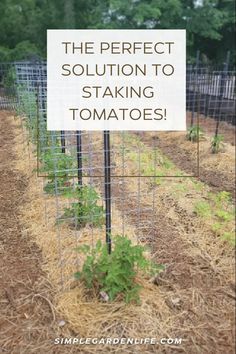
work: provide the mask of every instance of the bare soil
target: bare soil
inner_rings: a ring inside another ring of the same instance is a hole
[[[222,121],[221,121],[219,125],[219,134],[222,134],[224,137],[224,141],[234,146],[235,146],[235,126],[229,123]],[[199,120],[199,125],[204,131],[206,133],[211,136],[213,136],[215,132],[216,126],[216,120],[213,118],[207,117],[200,115],[197,117],[195,117],[195,121]],[[187,113],[187,122],[188,126],[190,126],[191,118],[191,113]]]
[[[210,140],[202,139],[199,143],[199,170],[198,167],[198,148],[197,143],[193,143],[186,140],[186,134],[184,133],[169,132],[151,133],[146,132],[142,136],[142,141],[151,146],[155,146],[161,149],[162,152],[174,162],[177,167],[178,167],[188,175],[199,176],[199,180],[209,185],[213,191],[221,191],[223,190],[229,192],[234,196],[235,192],[234,155],[235,135],[235,127],[222,121],[220,125],[219,133],[224,135],[224,140],[225,148],[217,154],[212,154],[210,150]],[[203,128],[204,132],[212,137],[214,134],[216,122],[215,119],[199,117],[199,125]],[[190,114],[187,114],[187,124],[190,125]]]

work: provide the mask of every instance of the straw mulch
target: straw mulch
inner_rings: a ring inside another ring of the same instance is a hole
[[[123,302],[103,303],[97,299],[88,299],[84,288],[74,280],[73,275],[83,261],[73,249],[80,244],[96,242],[96,240],[104,238],[104,228],[91,230],[88,226],[80,230],[74,230],[65,224],[56,225],[55,221],[59,204],[61,210],[66,201],[61,197],[56,198],[46,195],[42,192],[43,182],[32,171],[35,167],[36,162],[31,146],[29,146],[31,159],[30,168],[27,161],[28,153],[26,147],[22,142],[22,138],[19,134],[15,141],[15,149],[21,158],[16,165],[18,169],[28,173],[29,181],[27,196],[29,201],[28,208],[23,207],[21,213],[26,232],[34,238],[41,249],[44,259],[43,269],[47,274],[55,293],[54,305],[59,317],[66,321],[66,325],[61,331],[61,336],[65,335],[71,336],[72,334],[81,337],[131,337],[135,338],[150,337],[169,337],[174,321],[170,316],[170,310],[157,286],[150,279],[138,278],[137,282],[143,286],[141,293],[141,305],[131,304],[127,305]],[[119,346],[109,347],[88,346],[83,348],[82,353],[103,352],[121,352]],[[122,225],[120,212],[113,207],[113,230],[115,234],[121,232]],[[136,243],[135,230],[131,225],[126,225],[125,230],[132,240]],[[154,346],[139,348],[135,348],[135,352],[144,351],[150,352],[156,350]],[[122,352],[126,353],[133,352],[133,347],[122,345]]]
[[[73,250],[76,245],[81,244],[104,237],[104,230],[91,230],[87,228],[79,230],[73,230],[67,225],[55,226],[55,220],[57,213],[57,204],[63,206],[65,202],[60,196],[57,200],[42,193],[42,181],[36,178],[32,170],[35,166],[35,160],[31,158],[31,165],[28,169],[27,152],[20,136],[15,140],[15,148],[20,158],[16,168],[27,173],[29,179],[28,198],[28,208],[22,208],[21,213],[26,232],[34,238],[41,249],[44,259],[44,269],[55,292],[54,305],[58,318],[62,318],[66,323],[59,331],[62,336],[97,337],[180,337],[184,339],[182,346],[174,346],[168,345],[160,347],[150,346],[141,347],[124,346],[120,347],[88,346],[74,348],[70,347],[68,352],[92,353],[96,352],[107,353],[148,353],[152,352],[165,353],[209,353],[220,354],[225,347],[228,353],[233,353],[234,343],[232,338],[233,328],[233,312],[232,271],[227,270],[228,265],[232,270],[232,252],[226,247],[225,253],[219,254],[219,242],[213,243],[217,253],[216,259],[211,258],[216,251],[209,246],[213,239],[211,234],[204,234],[198,222],[193,225],[191,220],[173,204],[173,200],[168,198],[168,190],[166,190],[166,199],[159,193],[156,202],[156,220],[151,231],[153,238],[156,242],[153,247],[153,251],[159,261],[167,265],[167,271],[156,281],[158,285],[154,284],[148,279],[138,278],[138,282],[144,286],[141,292],[141,305],[127,305],[121,302],[103,303],[95,299],[88,299],[84,288],[76,283],[73,277],[73,272],[81,265],[81,260]],[[130,223],[126,225],[126,229],[135,242],[135,216],[131,213],[128,218]],[[118,233],[121,223],[119,202],[114,210],[117,222],[115,227]],[[145,192],[142,201],[141,209],[152,202]],[[132,192],[138,189],[133,179],[126,187]],[[125,206],[132,211],[135,207],[130,199]],[[227,259],[217,267],[216,262],[221,257]],[[207,253],[203,253],[206,243],[208,246]],[[30,155],[33,155],[30,146]],[[148,187],[142,186],[143,190]]]

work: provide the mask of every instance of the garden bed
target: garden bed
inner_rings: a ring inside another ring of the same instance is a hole
[[[15,123],[9,118],[10,125],[14,132],[14,150],[18,157],[15,166],[18,172],[27,175],[28,184],[26,193],[27,203],[20,208],[21,222],[28,234],[37,244],[42,251],[43,261],[43,270],[47,276],[53,290],[54,296],[52,308],[56,315],[53,325],[55,337],[61,336],[100,337],[162,337],[183,338],[183,343],[179,346],[166,345],[158,348],[160,353],[213,353],[234,353],[234,342],[233,338],[235,286],[234,277],[234,250],[230,243],[222,239],[212,228],[211,217],[216,218],[217,207],[214,203],[216,193],[212,193],[208,186],[194,179],[180,177],[152,179],[146,177],[140,178],[117,178],[117,182],[112,186],[113,206],[113,231],[119,233],[124,222],[126,233],[134,243],[138,241],[149,245],[153,256],[159,262],[166,265],[166,269],[154,282],[147,278],[138,277],[137,281],[143,286],[141,293],[141,305],[129,304],[122,302],[104,303],[95,298],[88,299],[85,289],[74,279],[73,274],[81,261],[74,249],[78,244],[82,244],[104,238],[104,229],[85,227],[79,230],[72,229],[67,223],[59,226],[55,223],[59,204],[61,209],[69,202],[62,196],[53,197],[44,193],[42,179],[37,178],[32,171],[36,166],[32,144],[29,148],[31,158],[29,167],[27,146],[22,141],[22,131],[19,123]],[[131,137],[126,142],[126,172],[132,175],[137,172],[136,156],[131,154],[133,145],[137,145],[137,141]],[[119,346],[83,346],[81,350],[76,346],[68,348],[71,353],[76,352],[88,353],[99,352],[105,353],[120,352]],[[184,172],[163,157],[157,167],[159,172],[166,171],[177,174]],[[115,154],[115,164],[112,171],[122,176],[122,153],[118,150]],[[149,148],[144,138],[141,156],[145,157],[142,167],[144,172],[148,165]],[[136,346],[135,353],[156,352],[156,346]],[[209,204],[207,211],[211,214],[199,214],[199,202],[203,201]],[[134,347],[122,345],[122,353],[134,353]],[[120,136],[113,135],[112,144],[119,146]],[[102,156],[94,155],[95,165],[102,164]],[[119,195],[126,195],[125,203],[125,221],[123,221],[124,205]],[[228,230],[232,225],[229,220],[222,226]],[[52,342],[48,341],[48,353],[53,352]],[[136,195],[141,190],[138,209]],[[65,350],[64,346],[57,346],[58,353]],[[97,189],[102,195],[101,184],[97,183]],[[57,325],[61,319],[66,323],[61,327]],[[101,137],[97,136],[97,143],[102,144]],[[231,202],[226,200],[227,208],[231,208]]]

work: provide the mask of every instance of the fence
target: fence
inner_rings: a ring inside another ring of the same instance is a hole
[[[234,69],[225,64],[220,66],[210,66],[197,64],[195,65],[187,65],[186,76],[186,109],[191,112],[193,117],[197,114],[201,114],[205,116],[230,123],[235,125],[235,73]],[[14,66],[18,67],[18,84],[28,82],[30,87],[30,80],[36,84],[38,76],[42,78],[39,80],[46,80],[46,67],[46,63],[42,61],[38,64],[36,60],[34,63],[30,62],[8,63],[0,63],[0,109],[7,109],[16,107],[17,102],[17,98],[14,86],[12,84],[15,79]],[[24,75],[24,67],[31,68],[27,79],[23,77]],[[40,70],[45,71],[45,73],[40,76]],[[45,84],[41,83],[40,87]]]
[[[200,66],[187,66],[187,80],[186,90],[187,94],[186,101],[187,110],[191,111],[193,118],[196,113],[200,113],[206,117],[209,117],[235,125],[235,72],[227,67],[222,69],[216,67]]]

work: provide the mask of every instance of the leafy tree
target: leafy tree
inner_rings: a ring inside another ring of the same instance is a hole
[[[148,28],[173,29],[180,28],[187,29],[187,43],[189,60],[195,58],[197,49],[209,60],[224,60],[227,50],[231,49],[232,55],[232,61],[235,54],[234,39],[234,0],[228,0],[0,0],[0,60],[10,60],[14,58],[20,59],[26,55],[20,50],[24,44],[27,56],[31,52],[46,56],[46,30],[52,28],[78,28],[83,29],[90,28],[139,29]],[[21,47],[14,51],[17,45]]]

